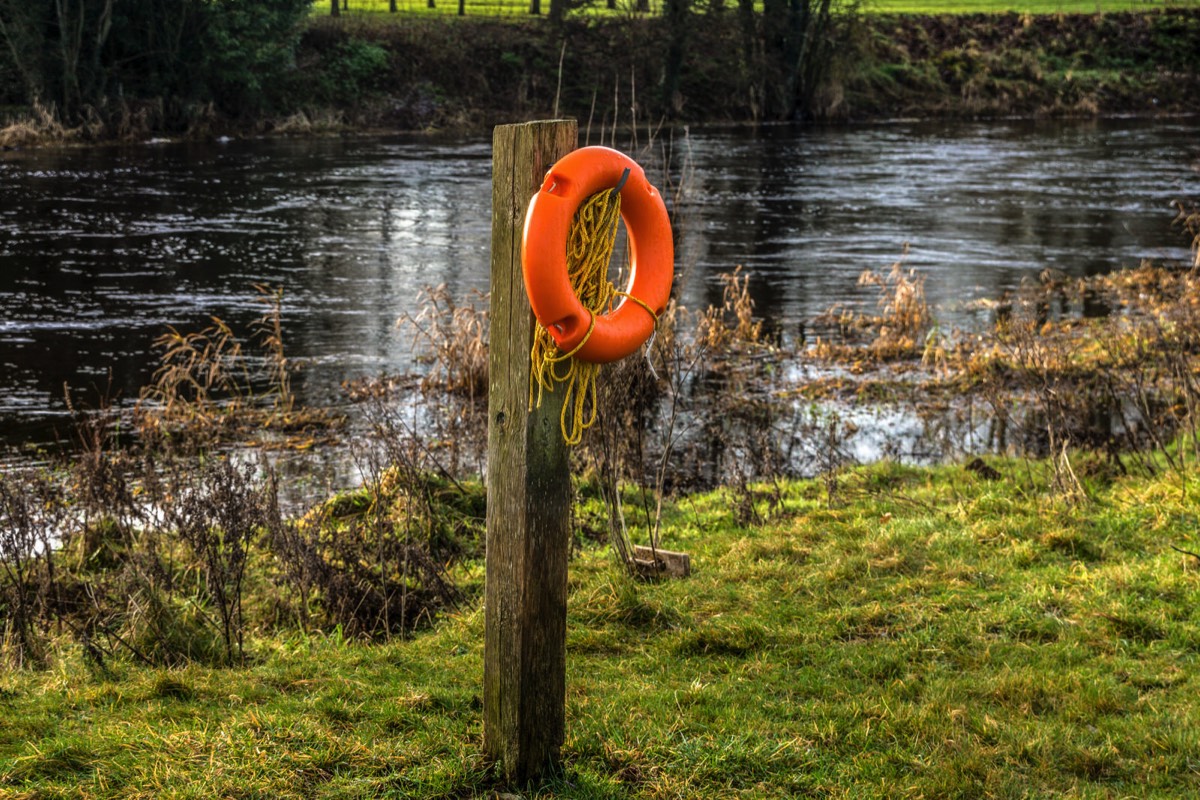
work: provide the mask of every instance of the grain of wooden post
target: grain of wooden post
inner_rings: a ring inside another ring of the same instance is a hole
[[[521,272],[521,238],[527,206],[551,165],[578,145],[575,121],[547,121],[497,127],[494,131],[488,432],[484,700],[484,744],[486,753],[498,762],[509,780],[521,783],[537,778],[558,759],[564,736],[566,600],[570,486],[567,452],[558,423],[564,393],[547,394],[540,409],[528,412],[530,359],[534,322]]]

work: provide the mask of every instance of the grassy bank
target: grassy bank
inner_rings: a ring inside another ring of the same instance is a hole
[[[569,20],[559,33],[535,23],[471,18],[449,21],[378,16],[314,21],[302,44],[302,64],[325,107],[304,112],[314,120],[328,119],[330,111],[349,124],[403,128],[472,127],[559,114],[578,118],[595,136],[614,125],[656,125],[670,116],[682,122],[755,121],[771,119],[770,88],[761,84],[763,56],[733,13],[693,17],[689,26],[677,93],[666,103],[661,87],[668,30],[662,18]],[[1098,115],[1128,113],[1194,112],[1200,109],[1200,10],[1028,16],[1023,14],[865,15],[837,29],[838,50],[804,112],[813,119],[866,119],[912,115],[952,117]],[[479,71],[461,69],[463,53],[491,67]],[[364,53],[378,60],[379,70],[363,71]]]
[[[847,77],[845,91],[848,115],[904,114],[984,117],[1010,114],[1042,116],[1089,116],[1122,113],[1192,112],[1196,110],[1200,45],[1200,13],[1183,12],[1163,14],[1045,15],[881,16],[872,22],[872,42],[865,68]]]
[[[1171,549],[1198,550],[1195,477],[1111,478],[1079,461],[1087,499],[1062,494],[1047,462],[996,460],[992,472],[951,467],[927,470],[884,464],[842,473],[831,498],[828,484],[789,482],[781,503],[759,527],[740,526],[723,491],[681,498],[667,508],[665,545],[691,552],[696,570],[690,579],[638,585],[623,576],[607,547],[584,544],[570,566],[567,735],[563,775],[525,797],[588,797],[1183,797],[1200,782],[1200,709],[1193,666],[1200,650],[1200,559]],[[473,797],[501,789],[480,757],[483,611],[471,607],[407,641],[366,645],[321,635],[254,639],[246,668],[148,668],[126,663],[90,678],[76,650],[61,651],[51,669],[0,675],[0,793],[10,797],[274,796],[279,797]],[[479,562],[467,562],[462,577],[469,584],[481,581]],[[584,501],[582,519],[600,511],[593,501]]]

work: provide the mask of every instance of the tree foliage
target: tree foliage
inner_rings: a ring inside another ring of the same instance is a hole
[[[269,110],[288,81],[301,22],[310,8],[307,0],[71,0],[0,0],[0,42],[10,69],[0,71],[0,95],[11,101],[55,107],[63,120],[70,123],[106,117],[130,103],[153,101],[163,106],[167,121],[185,122],[194,109],[209,104],[228,115],[237,116]]]

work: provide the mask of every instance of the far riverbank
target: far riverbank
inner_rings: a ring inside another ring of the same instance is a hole
[[[0,132],[0,145],[15,147],[47,142],[145,138],[158,135],[208,136],[371,131],[483,130],[494,124],[556,116],[574,117],[593,134],[678,123],[757,123],[789,118],[800,121],[857,121],[902,118],[1057,118],[1200,113],[1200,8],[1095,14],[872,15],[838,19],[830,28],[830,55],[799,102],[781,101],[778,76],[771,72],[770,31],[760,16],[745,17],[732,10],[688,17],[678,64],[668,63],[672,31],[666,18],[570,18],[555,27],[544,20],[461,19],[382,15],[309,19],[297,45],[294,66],[263,91],[267,99],[255,113],[233,113],[215,104],[175,107],[170,99],[122,100],[119,108],[98,109],[94,123],[65,129],[48,114],[10,108],[8,119],[22,121]]]

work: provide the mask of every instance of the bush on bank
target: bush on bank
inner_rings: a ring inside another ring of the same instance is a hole
[[[224,0],[218,3],[195,0],[167,3],[144,0],[82,0],[70,4],[45,0],[0,0],[0,105],[23,105],[48,109],[59,124],[82,127],[95,136],[182,128],[206,116],[255,117],[287,110],[277,104],[287,95],[282,90],[294,69],[294,50],[309,9],[308,0]]]

